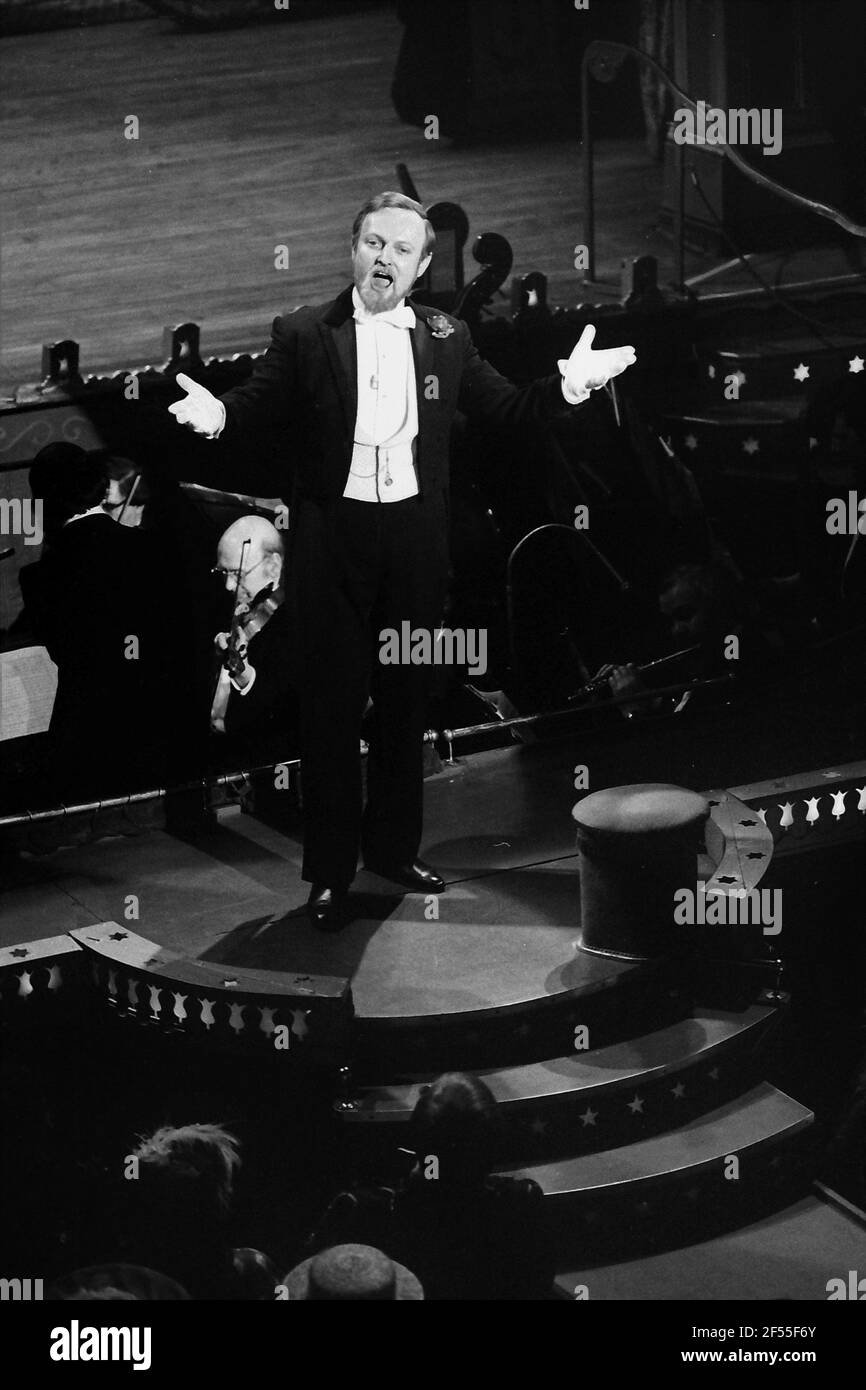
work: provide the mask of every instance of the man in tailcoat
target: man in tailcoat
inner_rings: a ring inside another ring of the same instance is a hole
[[[352,226],[353,284],[327,304],[301,308],[274,321],[270,347],[247,382],[218,399],[184,374],[176,379],[188,395],[169,408],[179,422],[210,438],[240,436],[262,420],[285,428],[287,455],[295,469],[288,562],[288,584],[298,646],[301,752],[305,823],[303,878],[312,884],[308,911],[321,929],[336,929],[361,848],[365,866],[412,891],[442,892],[445,881],[417,857],[422,835],[423,745],[430,666],[379,662],[383,629],[435,631],[442,619],[448,572],[448,450],[451,425],[457,410],[509,430],[539,422],[579,404],[635,360],[631,346],[595,352],[589,325],[559,374],[517,388],[480,357],[463,322],[416,304],[406,296],[430,263],[435,236],[423,206],[399,193],[383,193],[362,206]],[[365,807],[362,813],[358,731],[369,693],[373,701]]]

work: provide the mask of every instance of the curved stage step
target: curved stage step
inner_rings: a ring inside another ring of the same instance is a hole
[[[743,1224],[796,1199],[806,1186],[812,1111],[768,1083],[761,1083],[744,1095],[675,1130],[633,1144],[539,1164],[502,1167],[501,1172],[535,1179],[544,1191],[556,1247],[576,1260],[612,1258],[619,1252],[669,1248],[692,1239]]]
[[[530,927],[523,932],[467,928],[441,936],[442,949],[436,953],[436,938],[405,942],[400,950],[413,952],[413,991],[406,978],[392,992],[390,1014],[371,1017],[364,1010],[363,978],[352,981],[357,994],[355,1072],[357,1080],[397,1082],[421,1072],[517,1065],[542,1060],[574,1048],[576,1029],[586,1028],[590,1046],[598,1048],[651,1031],[688,1013],[692,1004],[680,967],[666,962],[624,962],[583,952],[563,934]],[[482,952],[487,959],[483,970],[466,969]],[[511,974],[512,952],[521,979]],[[441,1007],[449,990],[453,1007]]]
[[[697,1117],[755,1081],[755,1055],[779,1012],[773,1008],[754,1004],[739,1014],[716,1010],[696,1010],[693,1016],[641,1036],[601,1047],[518,1066],[476,1070],[505,1112],[509,1159],[531,1160],[541,1153],[578,1152],[629,1144]],[[424,1083],[432,1080],[432,1074],[405,1084],[363,1087],[339,1107],[339,1119],[366,1150],[381,1149],[403,1142],[401,1126],[407,1125]]]

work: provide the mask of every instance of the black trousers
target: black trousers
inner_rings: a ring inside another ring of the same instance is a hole
[[[365,859],[399,865],[415,858],[421,841],[423,814],[423,736],[432,670],[426,665],[384,664],[379,660],[383,629],[401,630],[402,622],[433,632],[442,620],[449,576],[445,496],[439,491],[426,500],[416,497],[388,504],[341,499],[328,507],[304,500],[295,509],[290,554],[291,591],[298,641],[300,708],[300,744],[305,821],[303,879],[340,888],[348,886],[356,872],[359,847]],[[367,805],[363,808],[359,747],[361,719],[370,694],[374,703],[367,770]]]

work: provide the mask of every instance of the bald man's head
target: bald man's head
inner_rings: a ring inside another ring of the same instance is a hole
[[[219,540],[217,554],[217,567],[224,576],[227,590],[233,592],[237,589],[239,603],[248,603],[267,586],[278,588],[282,577],[284,548],[281,534],[271,522],[257,514],[238,519],[230,525]],[[243,559],[240,583],[237,583],[238,570]]]

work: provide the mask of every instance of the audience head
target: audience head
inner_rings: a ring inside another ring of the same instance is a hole
[[[122,1263],[94,1266],[77,1270],[57,1280],[49,1287],[48,1300],[66,1301],[189,1301],[189,1294],[178,1282],[151,1269],[136,1265]]]
[[[273,524],[265,518],[257,515],[241,517],[230,525],[220,538],[217,551],[217,571],[223,576],[226,588],[231,593],[236,593],[238,604],[249,603],[265,588],[277,589],[282,579],[284,548],[281,534]],[[243,558],[243,565],[238,579],[238,572]]]
[[[235,1173],[239,1165],[238,1140],[219,1125],[192,1124],[179,1127],[163,1127],[141,1140],[130,1156],[137,1161],[135,1180],[123,1182],[123,1197],[117,1210],[118,1248],[125,1260],[163,1271],[176,1280],[195,1298],[224,1297],[222,1290],[232,1282],[231,1252],[227,1234],[227,1220]]]
[[[438,1166],[438,1181],[429,1183],[431,1188],[478,1185],[488,1175],[501,1150],[502,1134],[501,1116],[491,1091],[481,1080],[463,1073],[445,1073],[422,1091],[412,1116],[413,1144],[420,1166],[435,1156]]]
[[[424,1296],[420,1282],[408,1269],[387,1257],[381,1250],[361,1244],[346,1244],[332,1247],[303,1262],[288,1273],[283,1281],[291,1301],[364,1301],[423,1300]]]
[[[195,1123],[177,1127],[163,1126],[140,1141],[133,1153],[138,1162],[138,1172],[156,1178],[191,1177],[215,1211],[225,1214],[230,1209],[235,1175],[241,1163],[239,1140],[227,1130],[218,1124]]]
[[[238,1299],[244,1301],[273,1301],[275,1288],[278,1282],[278,1270],[269,1257],[260,1250],[250,1247],[235,1247],[232,1252],[232,1263],[234,1279]]]

